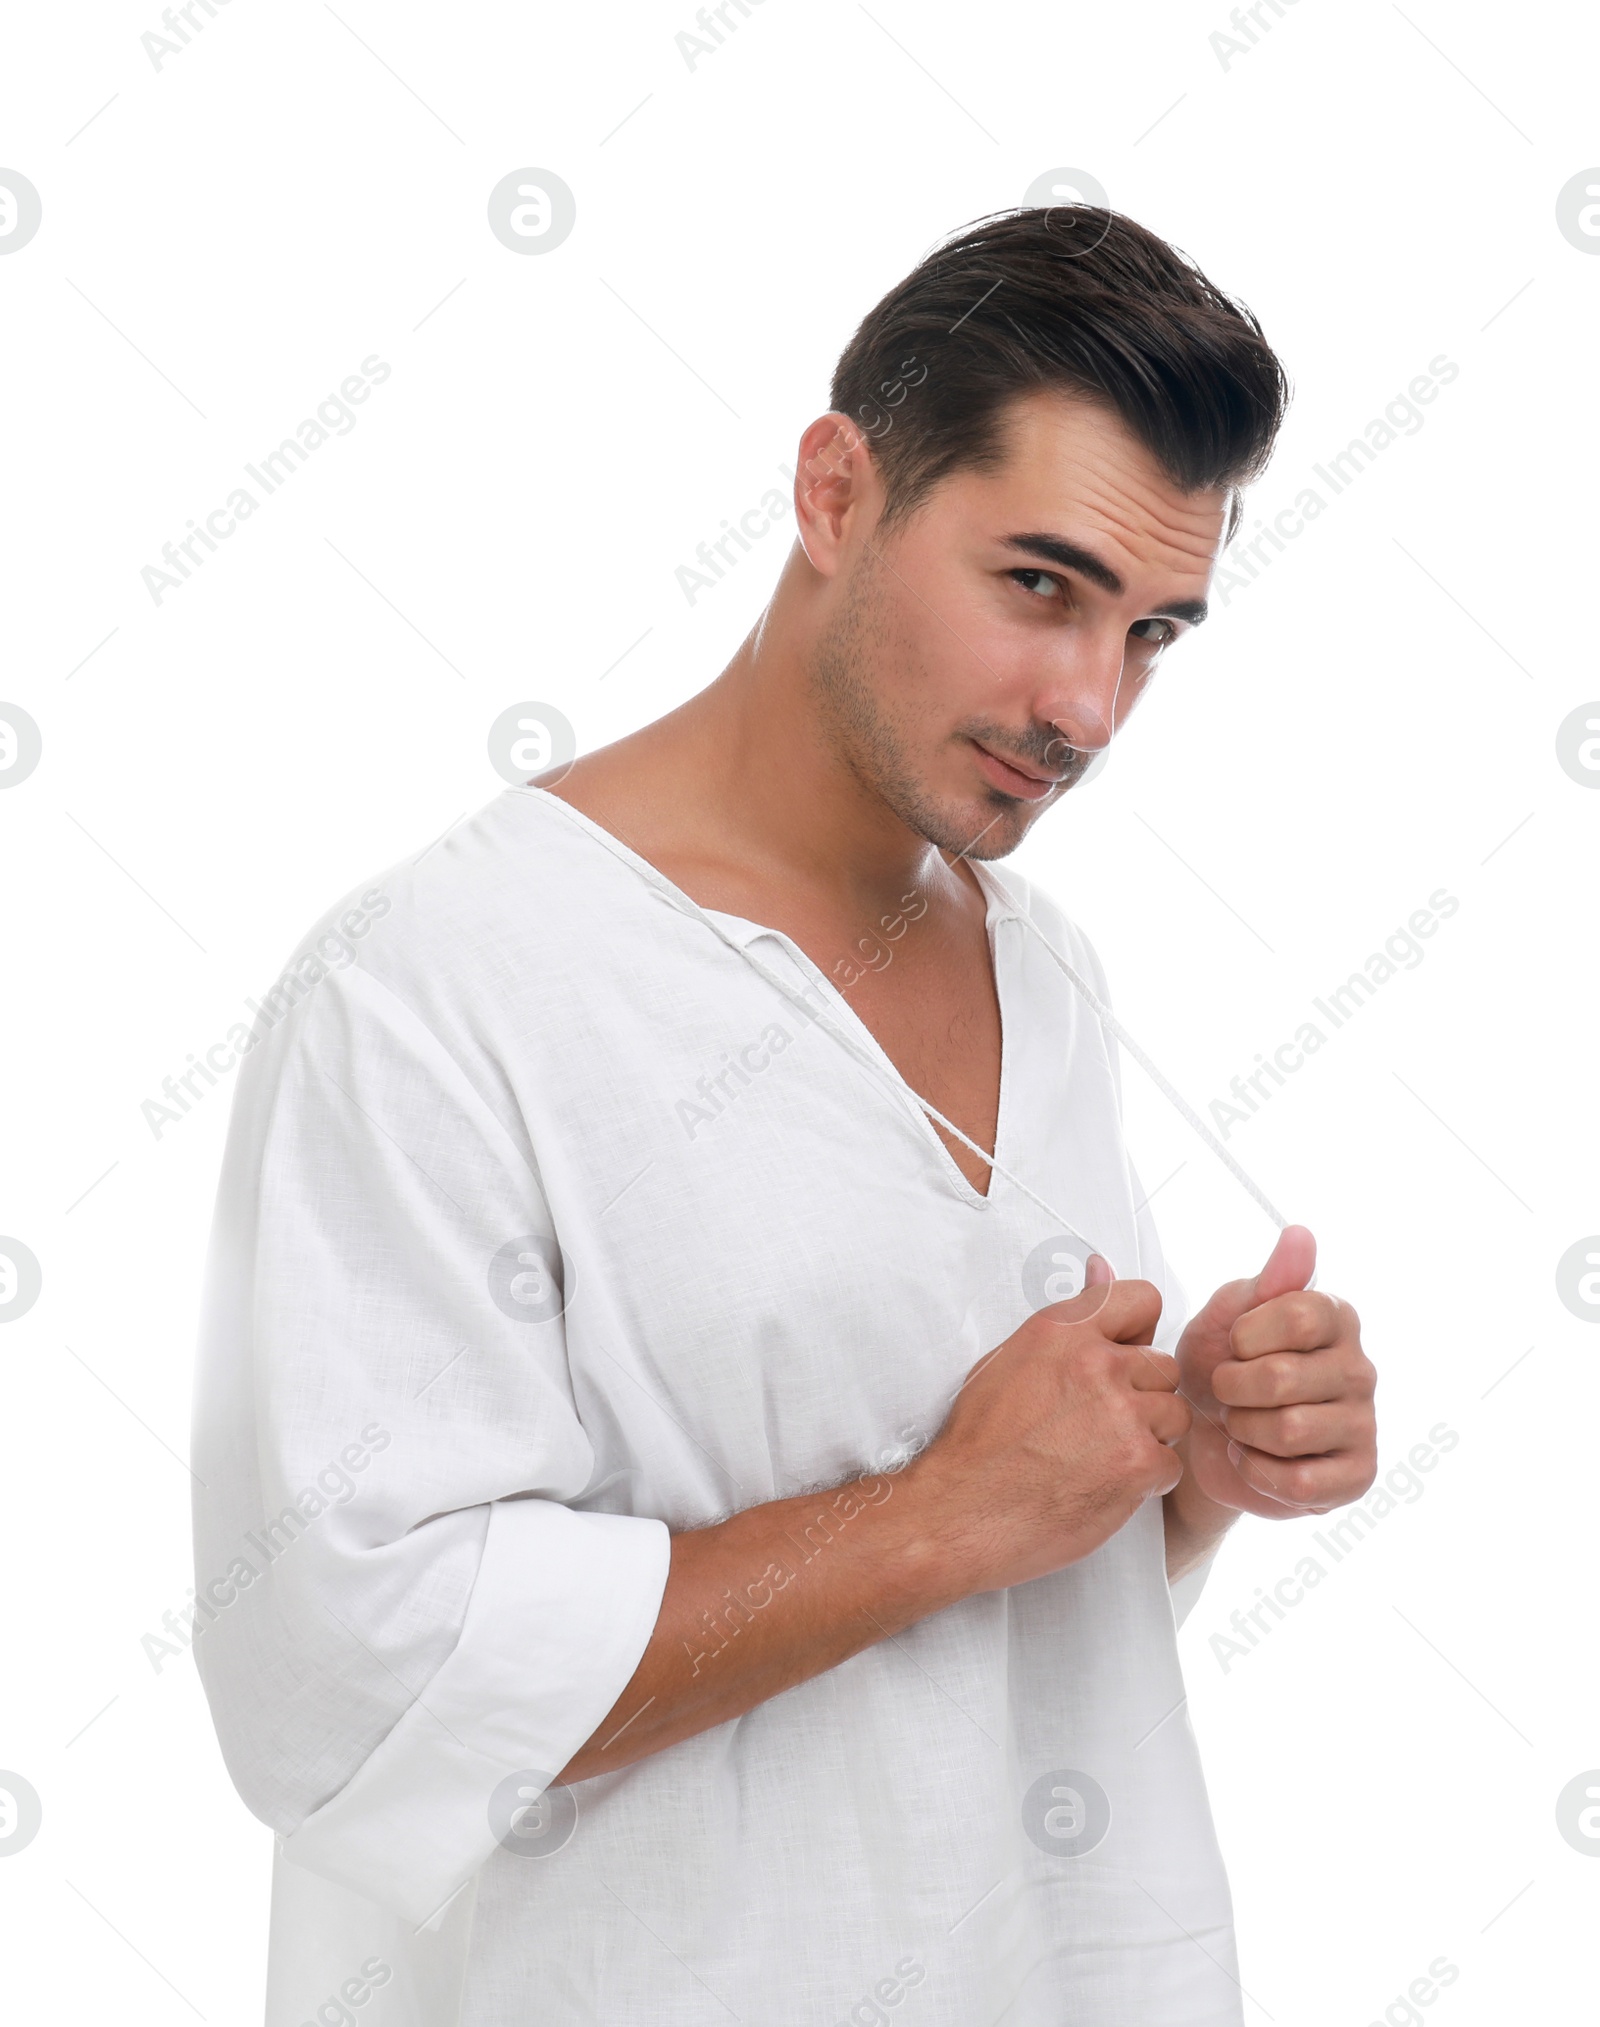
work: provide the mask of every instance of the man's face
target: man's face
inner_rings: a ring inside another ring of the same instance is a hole
[[[880,538],[881,483],[869,467],[860,514],[850,517],[833,608],[814,648],[810,674],[828,734],[847,764],[911,828],[943,849],[986,859],[1010,854],[1045,808],[1060,800],[1121,725],[1166,653],[1201,619],[1228,501],[1224,491],[1183,493],[1109,412],[1057,392],[1021,396],[1006,410],[1006,462],[993,474],[962,469],[940,483],[908,524]]]

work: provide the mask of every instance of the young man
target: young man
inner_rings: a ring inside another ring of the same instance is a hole
[[[1084,772],[1204,608],[1212,565],[1281,420],[1285,381],[1255,322],[1163,242],[1119,215],[1057,208],[989,219],[925,260],[861,324],[800,447],[796,542],[767,611],[719,678],[660,722],[497,801],[327,918],[349,960],[265,1036],[241,1074],[217,1216],[197,1423],[197,1655],[233,1778],[278,1835],[269,2027],[315,2020],[821,2027],[901,2018],[920,2027],[1218,2027],[1241,2020],[1229,1898],[1183,1698],[1170,1583],[1190,1593],[1235,1518],[1324,1512],[1364,1493],[1375,1474],[1374,1377],[1348,1304],[1311,1291],[1312,1236],[1290,1226],[1259,1273],[1223,1285],[1187,1323],[1121,1135],[1118,1056],[1084,992],[1107,993],[1093,949],[1053,904],[994,867]]]

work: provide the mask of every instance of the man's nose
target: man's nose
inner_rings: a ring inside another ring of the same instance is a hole
[[[1071,750],[1097,752],[1109,745],[1118,724],[1118,705],[1125,669],[1124,639],[1120,632],[1114,636],[1093,640],[1082,637],[1075,643],[1068,664],[1039,700],[1038,715],[1056,728],[1060,743],[1059,759]]]

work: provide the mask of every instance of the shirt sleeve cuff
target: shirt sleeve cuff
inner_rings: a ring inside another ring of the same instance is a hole
[[[666,1524],[650,1517],[577,1512],[555,1501],[524,1499],[491,1502],[483,1553],[459,1641],[450,1656],[344,1788],[310,1814],[281,1845],[283,1856],[421,1925],[474,1874],[496,1847],[488,1811],[493,1791],[508,1774],[532,1769],[549,1778],[559,1772],[612,1708],[645,1651],[658,1616],[671,1556]]]

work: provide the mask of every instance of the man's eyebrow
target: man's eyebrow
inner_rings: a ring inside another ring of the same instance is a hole
[[[1074,571],[1113,596],[1121,595],[1125,587],[1119,575],[1092,552],[1062,537],[1045,532],[1030,532],[1001,537],[1002,545],[1047,560]],[[1202,599],[1183,599],[1171,601],[1155,609],[1150,616],[1179,619],[1197,627],[1208,617],[1208,602]]]

